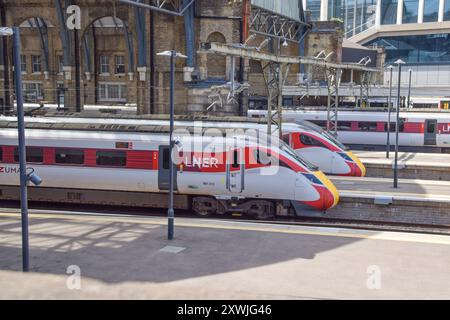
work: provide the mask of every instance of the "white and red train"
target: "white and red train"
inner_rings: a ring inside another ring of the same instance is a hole
[[[418,147],[430,146],[444,148],[450,148],[450,113],[444,112],[400,112],[399,133],[399,146]],[[339,111],[338,116],[338,140],[347,145],[386,145],[388,126],[388,115],[387,111],[383,112],[375,111]],[[287,120],[296,122],[309,121],[323,128],[326,128],[327,112],[322,110],[284,110],[283,115]],[[248,114],[253,117],[262,117],[266,115],[266,111],[252,110]],[[391,121],[390,132],[395,134],[395,126],[396,116],[395,111],[391,113]],[[390,137],[391,144],[395,144],[395,137]]]
[[[57,202],[164,207],[164,196],[168,189],[170,159],[167,129],[148,125],[106,125],[98,123],[29,123],[26,131],[27,153],[27,166],[32,167],[43,180],[42,186],[30,188],[30,200]],[[280,214],[295,214],[292,203],[319,210],[326,210],[335,206],[339,198],[337,190],[324,174],[301,159],[285,144],[262,146],[247,136],[236,136],[225,138],[219,143],[216,137],[184,135],[178,137],[178,163],[174,181],[176,192],[175,204],[177,208],[191,209],[202,215],[217,213],[240,212],[262,218]],[[17,187],[19,182],[16,122],[0,119],[0,199],[10,200],[19,198]],[[232,148],[224,148],[223,141]]]
[[[301,123],[285,123],[282,128],[283,134],[283,140],[295,151],[297,155],[315,165],[326,174],[346,176],[365,176],[366,171],[365,167],[359,159],[342,144],[333,137],[320,128],[310,123],[303,122]],[[26,117],[26,123],[91,123],[125,125],[149,125],[168,126],[168,120],[162,119],[165,116],[158,116],[154,119],[150,117],[140,118],[128,118],[123,116],[119,118],[90,118],[80,114],[76,115],[72,114],[68,117],[64,117],[59,114],[43,117]],[[256,121],[252,119],[231,117],[228,119],[209,117],[200,117],[196,120],[189,119],[188,117],[179,117],[175,122],[176,127],[194,127],[227,129],[257,130],[261,133],[265,133],[267,125],[262,121]],[[0,120],[15,121],[13,117],[0,117]],[[273,134],[278,136],[277,128],[273,126]]]

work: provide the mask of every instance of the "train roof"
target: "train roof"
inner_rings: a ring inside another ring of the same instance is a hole
[[[338,114],[339,120],[360,121],[382,121],[387,119],[388,115],[388,111],[378,112],[350,111],[344,111],[340,110]],[[434,119],[442,121],[450,121],[450,113],[445,112],[441,113],[411,112],[400,111],[400,117],[405,119],[408,121],[417,120]],[[326,111],[308,110],[285,110],[284,113],[285,117],[295,117],[296,114],[302,114],[310,116],[318,116],[317,120],[322,120],[323,117],[326,117]],[[395,110],[391,112],[391,119],[395,119]]]

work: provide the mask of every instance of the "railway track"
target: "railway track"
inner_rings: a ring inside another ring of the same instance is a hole
[[[340,228],[364,230],[379,231],[404,232],[443,235],[450,235],[450,227],[446,226],[442,226],[418,224],[391,223],[368,221],[362,221],[326,218],[300,217],[278,217],[268,220],[261,220],[244,217],[238,214],[226,215],[216,215],[208,217],[200,217],[187,210],[177,210],[176,215],[181,218],[204,219],[210,219],[269,224],[316,227],[331,228]],[[69,204],[58,204],[58,205],[42,203],[30,203],[30,214],[35,210],[45,210],[54,213],[91,214],[93,215],[98,214],[116,216],[139,216],[166,217],[166,209],[154,209],[134,207],[124,207],[93,205],[79,205],[75,208]],[[13,209],[18,210],[19,206],[19,202],[9,201],[0,201],[1,211]]]

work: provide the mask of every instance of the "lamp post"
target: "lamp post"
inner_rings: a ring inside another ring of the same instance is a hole
[[[412,73],[412,69],[410,69],[408,70],[409,76],[409,81],[408,90],[407,107],[408,108],[410,107],[410,103],[411,91],[411,87]]]
[[[404,63],[405,65],[405,62],[400,59],[398,59],[395,63],[398,67],[398,74],[397,95],[397,100],[396,121],[396,137],[395,152],[394,173],[394,188],[398,188],[398,159],[399,137],[399,122],[400,102],[400,98],[401,76],[401,68]]]
[[[389,87],[388,106],[388,117],[387,134],[386,153],[386,158],[388,158],[389,160],[390,154],[390,137],[391,117],[391,106],[392,90],[392,86],[393,70],[394,66],[390,65],[386,68],[389,69],[390,74]]]
[[[18,138],[19,163],[20,173],[20,188],[21,210],[22,240],[22,268],[23,272],[29,272],[29,246],[28,223],[28,208],[27,185],[29,180],[36,185],[39,185],[42,181],[38,176],[34,174],[34,170],[27,174],[26,161],[25,129],[23,103],[23,94],[21,68],[20,55],[20,31],[19,27],[2,27],[0,30],[0,36],[12,36],[13,40],[13,58],[15,85],[16,100],[17,106]]]
[[[169,192],[168,215],[168,240],[173,240],[174,234],[174,220],[173,197],[173,193],[174,167],[173,163],[172,154],[174,143],[173,139],[174,119],[174,97],[175,75],[175,58],[187,58],[187,56],[181,54],[173,50],[157,53],[158,56],[170,56],[170,121],[170,125],[169,152],[170,156],[169,165]]]

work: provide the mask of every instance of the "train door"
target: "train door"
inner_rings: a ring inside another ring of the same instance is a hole
[[[169,190],[170,174],[170,146],[159,146],[158,169],[158,186],[160,190]],[[174,169],[174,177],[173,182],[174,190],[178,190],[177,183],[177,172],[176,165],[173,165]]]
[[[228,160],[226,164],[226,186],[229,191],[234,194],[243,192],[245,188],[245,162],[243,149],[237,149],[228,152]]]
[[[437,127],[437,120],[433,119],[427,119],[425,121],[424,140],[424,144],[427,145],[436,145]]]

